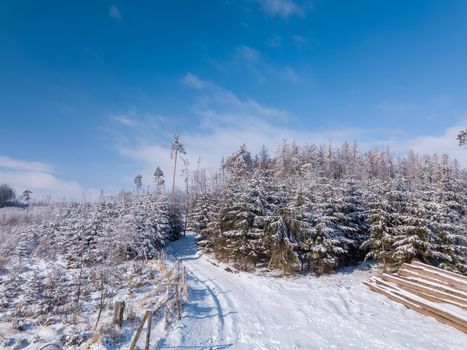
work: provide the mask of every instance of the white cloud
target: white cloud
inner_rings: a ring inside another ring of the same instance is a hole
[[[60,178],[54,175],[52,167],[48,164],[36,161],[27,161],[14,159],[6,156],[0,156],[0,184],[7,184],[13,187],[17,193],[21,193],[26,189],[32,190],[33,194],[33,198],[38,199],[47,194],[52,196],[55,200],[70,199],[81,199],[84,190],[78,182],[66,180]],[[96,190],[89,190],[86,192],[95,194]]]
[[[458,140],[456,138],[460,130],[465,128],[467,124],[467,118],[464,122],[448,128],[437,135],[416,137],[406,142],[405,149],[412,149],[417,152],[428,154],[447,154],[451,157],[457,159],[462,167],[467,167],[467,148],[459,146]]]
[[[56,199],[60,199],[64,198],[71,199],[80,199],[83,191],[79,183],[72,181],[68,181],[60,179],[51,174],[43,172],[31,171],[0,171],[0,182],[5,183],[11,186],[19,193],[26,189],[31,189],[33,193],[33,198],[40,199],[43,194],[50,194]]]
[[[113,117],[113,120],[120,124],[131,127],[135,126],[138,124],[137,120],[129,116],[125,115],[121,115]]]
[[[244,60],[250,62],[258,62],[260,58],[260,54],[259,53],[256,49],[246,46],[237,46],[235,50],[235,58],[239,60]]]
[[[190,87],[200,90],[206,87],[204,82],[200,80],[197,76],[189,72],[187,73],[186,73],[182,79],[182,83]]]
[[[118,8],[115,4],[112,4],[109,8],[108,13],[109,17],[110,17],[118,22],[120,22],[124,19],[123,18]]]
[[[0,156],[0,168],[4,168],[17,170],[34,171],[48,172],[52,172],[52,168],[47,164],[41,162],[31,161],[23,161],[4,156]]]
[[[306,13],[306,9],[305,6],[300,5],[295,2],[291,0],[256,0],[257,3],[259,3],[264,12],[268,15],[272,17],[279,16],[277,17],[287,18],[291,16],[295,16],[304,17]]]

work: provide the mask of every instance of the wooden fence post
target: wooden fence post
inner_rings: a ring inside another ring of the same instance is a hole
[[[125,306],[125,302],[123,301],[116,301],[114,306],[114,310],[112,323],[115,324],[117,324],[120,328],[122,325],[123,321],[123,317]]]

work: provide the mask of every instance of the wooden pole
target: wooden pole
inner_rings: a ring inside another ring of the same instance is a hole
[[[149,350],[150,340],[151,334],[151,330],[152,318],[153,317],[149,316],[147,322],[147,330],[146,339],[145,350]]]
[[[136,333],[130,346],[129,350],[134,350],[145,323],[149,316],[150,312],[148,311],[146,311],[144,315],[143,319]]]
[[[176,271],[177,275],[176,276],[176,283],[175,288],[176,302],[177,314],[178,320],[181,320],[181,315],[180,296],[179,290],[180,282],[180,262],[177,262],[177,266]]]

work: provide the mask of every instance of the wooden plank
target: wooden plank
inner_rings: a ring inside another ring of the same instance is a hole
[[[467,276],[465,276],[461,274],[446,270],[430,265],[422,263],[417,261],[414,261],[410,264],[412,265],[425,268],[431,270],[438,272],[438,273],[458,279],[467,283]]]
[[[379,279],[375,279],[375,281],[378,285],[382,285],[386,287],[395,291],[404,290],[430,301],[433,302],[444,304],[449,304],[457,307],[467,311],[467,306],[463,304],[456,303],[456,302],[444,299],[415,290],[396,285],[392,283],[387,283]]]
[[[460,283],[467,284],[467,279],[465,276],[452,272],[445,270],[432,266],[418,262],[414,262],[410,264],[402,264],[404,265],[408,265],[414,268],[415,269],[420,269],[434,273],[437,275],[447,279],[452,280],[457,283]]]
[[[439,289],[451,294],[456,295],[463,297],[467,294],[464,291],[460,290],[454,285],[451,284],[447,281],[441,281],[422,275],[415,271],[411,270],[403,269],[402,268],[398,270],[398,275],[414,279],[417,279],[419,284],[427,284],[431,283],[438,284]]]
[[[390,291],[369,282],[362,282],[367,286],[373,291],[389,298],[390,299],[403,305],[410,309],[435,319],[442,323],[446,324],[455,328],[467,334],[467,324],[460,320],[456,321],[452,320],[450,316],[446,317],[442,315],[436,311],[433,311],[429,308],[423,307],[421,303],[410,300],[410,298],[405,298],[401,295],[397,295]],[[441,312],[443,314],[447,313]]]
[[[461,281],[432,270],[426,269],[422,267],[408,264],[403,264],[402,267],[404,269],[408,269],[416,272],[421,275],[426,276],[441,282],[448,283],[456,288],[465,292],[467,292],[467,284]]]
[[[450,320],[459,324],[467,330],[467,320],[464,315],[458,314],[449,310],[444,309],[433,303],[425,302],[421,300],[415,296],[411,296],[410,293],[396,292],[393,293],[407,300],[420,306],[425,309],[437,314],[440,316]]]
[[[431,288],[433,288],[443,292],[457,296],[462,298],[467,299],[467,293],[459,290],[452,286],[449,286],[445,284],[442,284],[434,280],[411,271],[401,269],[403,270],[399,270],[397,276],[418,284]]]
[[[404,289],[410,289],[415,290],[444,299],[453,301],[462,305],[467,306],[467,299],[450,294],[440,291],[409,281],[402,277],[395,276],[387,274],[383,274],[382,277],[383,280],[394,283],[399,286],[404,287]]]

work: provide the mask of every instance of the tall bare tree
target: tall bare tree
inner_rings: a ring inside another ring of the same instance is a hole
[[[29,206],[30,204],[32,191],[28,189],[26,189],[22,194],[20,198],[26,203],[27,215],[25,216],[28,216]]]
[[[462,146],[466,144],[467,142],[467,129],[465,129],[460,131],[457,137],[458,142],[459,140],[459,145]]]
[[[186,154],[186,152],[183,145],[180,140],[180,136],[176,133],[173,137],[173,141],[171,147],[171,159],[174,159],[173,183],[172,190],[172,196],[175,192],[175,182],[176,170],[178,154]]]
[[[182,170],[182,175],[184,176],[185,188],[185,213],[184,232],[183,234],[185,237],[187,228],[188,223],[189,209],[189,163],[187,159],[183,157],[182,159],[184,166]]]
[[[134,180],[135,185],[136,185],[137,192],[138,196],[143,185],[142,182],[142,177],[140,174],[136,176]]]
[[[159,194],[162,188],[165,184],[164,175],[163,171],[161,170],[159,166],[158,166],[155,171],[154,175],[156,186],[156,193]]]

